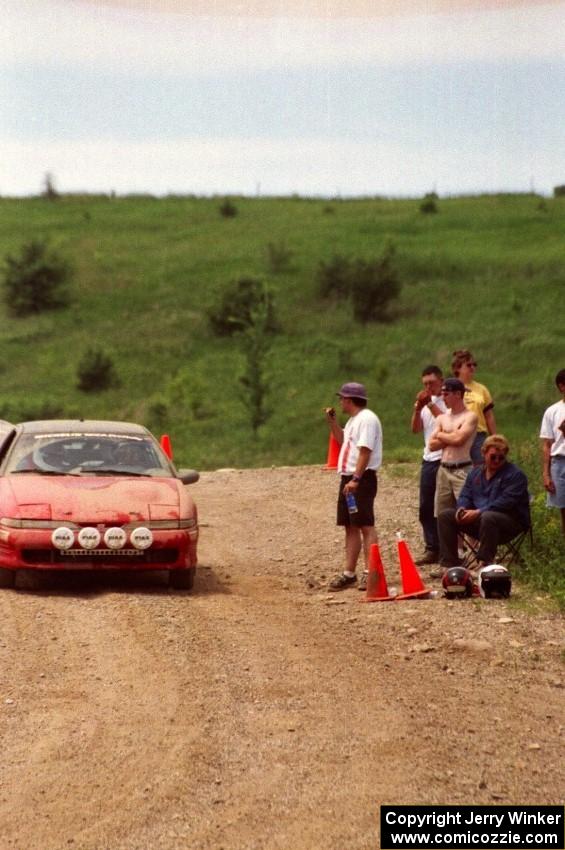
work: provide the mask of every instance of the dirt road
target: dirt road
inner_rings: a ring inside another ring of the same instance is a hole
[[[433,600],[362,605],[356,589],[329,595],[324,586],[340,566],[342,538],[333,523],[336,476],[314,467],[204,473],[193,489],[202,523],[199,572],[193,594],[168,590],[162,575],[104,577],[69,575],[36,583],[32,589],[0,591],[0,850],[311,850],[367,850],[378,847],[378,819],[380,803],[562,804],[565,788],[565,632],[562,619],[547,602],[516,586],[509,602]],[[389,585],[398,585],[394,531],[401,526],[413,551],[420,547],[416,516],[416,468],[389,468],[381,475],[378,499],[380,539]]]

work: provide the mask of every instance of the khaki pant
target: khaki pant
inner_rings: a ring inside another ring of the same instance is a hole
[[[434,508],[434,514],[437,518],[441,512],[446,509],[455,507],[457,499],[462,489],[468,474],[472,467],[471,465],[455,469],[446,468],[440,465],[437,475]]]

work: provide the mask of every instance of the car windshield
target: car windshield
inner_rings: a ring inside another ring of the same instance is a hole
[[[171,471],[154,441],[148,437],[128,435],[90,434],[24,434],[19,437],[10,453],[5,473],[20,473],[84,475],[130,475],[171,476]]]

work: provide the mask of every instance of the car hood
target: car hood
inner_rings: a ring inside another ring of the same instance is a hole
[[[177,519],[182,515],[186,515],[187,499],[182,484],[174,478],[94,477],[19,475],[15,474],[3,479],[2,512],[21,519],[49,519],[65,521],[101,523],[106,521],[122,523],[138,521]]]

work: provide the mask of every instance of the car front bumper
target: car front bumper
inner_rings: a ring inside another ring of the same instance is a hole
[[[36,569],[83,570],[87,569],[134,570],[185,569],[197,566],[198,528],[186,529],[157,529],[152,531],[154,542],[146,549],[137,549],[129,544],[119,549],[105,548],[103,544],[92,549],[84,549],[77,544],[66,550],[56,548],[51,541],[52,531],[47,529],[15,528],[0,527],[0,567],[11,569]]]

